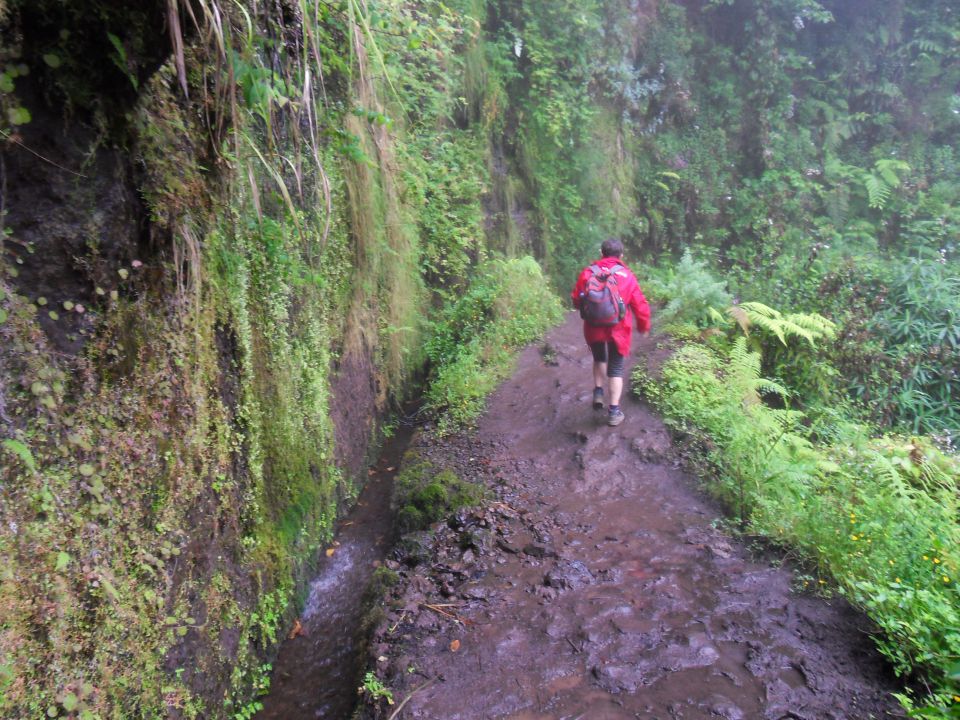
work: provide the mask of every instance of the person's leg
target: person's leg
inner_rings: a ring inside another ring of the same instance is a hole
[[[606,361],[600,362],[594,360],[593,367],[594,387],[602,389],[606,383],[607,363]]]
[[[607,365],[607,352],[606,343],[602,342],[590,344],[591,352],[593,356],[593,369],[594,389],[592,399],[594,409],[603,409],[603,403],[604,387],[606,383]]]
[[[609,411],[608,424],[616,425],[623,421],[623,414],[619,407],[623,386],[624,356],[620,354],[614,342],[608,342],[608,358],[607,373],[609,381]]]
[[[623,377],[609,377],[609,399],[610,405],[619,406],[622,392],[623,382]]]

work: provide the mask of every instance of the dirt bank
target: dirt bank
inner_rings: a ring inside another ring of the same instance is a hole
[[[570,718],[860,719],[902,716],[890,693],[898,687],[870,642],[868,622],[844,603],[798,592],[794,573],[764,561],[716,528],[717,510],[672,458],[669,432],[643,403],[629,398],[624,400],[625,423],[611,429],[590,408],[590,364],[575,316],[548,337],[549,353],[534,347],[524,352],[515,375],[490,399],[489,410],[475,433],[442,442],[422,435],[419,451],[490,487],[494,500],[484,509],[460,514],[435,535],[431,560],[413,566],[398,556],[402,580],[389,601],[388,617],[376,633],[371,660],[384,684],[393,691],[396,705],[366,706],[363,717],[388,717],[404,702],[397,718]],[[639,343],[636,353],[655,352],[653,340]]]

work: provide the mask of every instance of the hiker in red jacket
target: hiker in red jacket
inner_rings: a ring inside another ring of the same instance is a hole
[[[605,376],[609,381],[609,404],[607,425],[618,426],[625,418],[619,406],[623,383],[624,360],[631,350],[631,313],[635,318],[636,329],[646,337],[650,329],[650,309],[634,275],[622,261],[623,245],[618,239],[608,238],[601,246],[602,257],[581,271],[571,295],[574,307],[579,309],[584,320],[584,337],[592,352],[594,386],[592,403],[595,410],[602,410],[604,406],[604,388]]]

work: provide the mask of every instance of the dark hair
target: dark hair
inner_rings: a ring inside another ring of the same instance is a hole
[[[622,243],[619,239],[611,237],[604,241],[601,246],[601,252],[603,257],[621,257],[624,249]]]

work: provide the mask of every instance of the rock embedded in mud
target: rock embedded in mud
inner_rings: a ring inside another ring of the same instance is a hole
[[[432,537],[429,532],[414,532],[403,536],[394,550],[394,556],[396,560],[411,567],[427,562],[431,559]]]
[[[553,549],[542,543],[529,543],[524,546],[522,553],[535,558],[554,558],[558,557],[557,552]]]
[[[567,589],[577,589],[592,584],[595,579],[593,575],[583,562],[578,561],[560,560],[545,574],[544,585],[562,590]]]
[[[502,538],[497,538],[496,545],[499,549],[511,554],[518,554],[522,551],[519,548]]]

